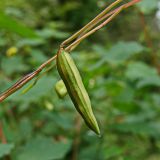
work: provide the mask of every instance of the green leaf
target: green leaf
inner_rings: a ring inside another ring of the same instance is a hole
[[[116,157],[120,155],[124,152],[125,149],[121,147],[115,146],[109,146],[107,147],[106,147],[105,151],[104,156],[106,160],[110,160],[112,158]]]
[[[134,123],[130,122],[132,123],[125,123],[112,125],[111,128],[113,128],[123,132],[130,132],[134,134],[138,134],[152,136],[159,138],[160,136],[160,130],[159,123],[154,122],[150,123],[152,122],[132,122]]]
[[[144,49],[144,47],[140,44],[136,42],[119,42],[113,46],[109,51],[106,51],[106,55],[105,58],[108,63],[114,64],[118,64],[123,62],[135,55],[143,51]]]
[[[101,153],[98,152],[97,154],[98,143],[94,144],[93,142],[94,145],[91,145],[83,148],[80,153],[79,155],[79,159],[82,160],[91,160],[95,159],[95,157],[100,155],[101,157]]]
[[[46,39],[47,38],[52,38],[53,37],[59,39],[63,39],[69,37],[69,33],[57,30],[58,29],[46,29],[48,28],[38,31],[38,35],[41,37]]]
[[[14,73],[25,71],[28,69],[28,66],[23,63],[23,61],[22,57],[19,57],[15,56],[17,57],[6,58],[5,57],[2,61],[1,67],[2,65],[2,70],[8,75],[10,75]]]
[[[28,46],[37,46],[45,43],[45,41],[43,39],[37,38],[32,39],[34,38],[30,39],[22,39],[18,42],[17,43],[18,48],[19,47]]]
[[[6,155],[10,154],[11,150],[15,147],[14,146],[13,144],[0,144],[0,158],[4,157]]]
[[[139,3],[137,5],[142,12],[146,14],[149,14],[150,13],[157,8],[157,7],[159,0],[144,0]]]
[[[11,17],[4,14],[5,13],[0,12],[0,28],[5,29],[11,32],[16,33],[23,37],[32,38],[38,37],[38,36],[34,31],[23,24],[15,20]]]
[[[17,160],[55,160],[64,158],[67,153],[70,149],[71,145],[71,142],[67,140],[66,142],[57,142],[52,139],[53,138],[48,138],[40,137],[42,138],[38,138],[30,140],[20,151],[17,157]]]
[[[157,71],[156,68],[150,66],[142,62],[134,62],[129,64],[127,69],[125,73],[125,76],[129,79],[133,81],[138,80],[137,85],[138,89],[139,88],[147,86],[160,86],[160,76],[159,76]]]
[[[34,64],[36,66],[40,65],[46,61],[48,60],[47,56],[43,53],[44,52],[39,49],[32,49],[29,61],[30,61],[30,63]]]
[[[29,103],[31,102],[35,102],[39,101],[42,97],[46,96],[52,89],[53,84],[55,83],[55,79],[54,78],[49,76],[44,76],[46,77],[42,77],[30,91],[25,94],[19,94],[22,93],[23,88],[14,94],[9,97],[8,100],[12,100],[16,101]],[[34,82],[31,82],[27,85],[29,85]]]
[[[150,66],[149,66],[143,62],[134,62],[129,64],[125,74],[125,76],[131,80],[145,79],[145,78],[158,76],[157,70],[154,68]]]
[[[137,87],[139,88],[147,86],[155,86],[160,87],[160,76],[154,76],[152,77],[148,77],[142,80],[141,80],[137,83]]]
[[[7,43],[6,39],[3,37],[4,38],[0,38],[0,47],[6,45]]]

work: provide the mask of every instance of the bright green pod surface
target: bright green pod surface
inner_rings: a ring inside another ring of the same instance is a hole
[[[57,68],[60,75],[67,89],[69,95],[73,103],[77,110],[81,115],[86,123],[90,129],[94,131],[95,133],[100,134],[100,131],[95,117],[92,110],[91,105],[90,99],[82,81],[80,74],[73,60],[69,54],[68,52],[62,51],[62,52],[58,54],[57,61]]]
[[[58,96],[58,97],[62,99],[63,98],[67,95],[67,90],[65,85],[63,81],[64,80],[60,80],[56,83],[55,88],[56,92]]]

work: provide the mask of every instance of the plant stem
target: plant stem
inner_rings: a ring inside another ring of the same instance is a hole
[[[99,19],[96,20],[93,24],[88,26],[85,31],[80,34],[79,37],[79,38],[85,35],[86,31],[88,31],[94,27],[96,25],[102,21],[110,16],[116,12],[122,7],[125,9],[135,4],[136,3],[140,2],[142,0],[134,0],[132,1],[127,3],[123,5],[108,13],[102,16],[102,14],[99,18]],[[78,43],[77,41],[77,43],[72,46],[72,47],[67,50],[65,50],[69,52],[73,50],[78,46],[80,42]]]
[[[75,138],[74,138],[72,150],[73,150],[72,153],[72,160],[78,160],[78,153],[80,142],[80,135],[82,123],[80,122],[82,122],[81,119],[81,118],[79,114],[76,115],[75,124]]]
[[[150,47],[151,53],[151,62],[156,68],[159,74],[160,74],[160,65],[158,59],[159,59],[155,50],[153,44],[150,34],[148,28],[145,18],[144,14],[140,11],[139,12],[141,25],[143,30],[146,43],[148,47],[149,49]]]
[[[1,121],[0,123],[0,139],[3,144],[6,144],[7,143],[3,130],[3,125]]]
[[[75,41],[70,45],[66,48],[66,51],[72,51],[72,47],[73,47],[78,44],[83,40],[92,34],[95,33],[95,32],[103,27],[108,23],[114,18],[122,11],[123,7],[120,7],[118,10],[105,21],[101,24],[87,33]]]
[[[28,82],[34,78],[36,76],[48,65],[54,60],[56,59],[57,55],[55,55],[55,56],[51,58],[41,65],[38,69],[33,72],[29,74],[28,74],[18,81],[11,87],[4,92],[0,95],[0,102],[1,102],[9,96],[21,88]]]
[[[88,31],[89,28],[93,26],[94,26],[94,23],[95,25],[97,21],[102,17],[109,11],[119,3],[123,0],[117,0],[109,6],[104,10],[97,16],[91,21],[81,29],[69,38],[62,43],[62,46],[65,46],[71,42],[76,38],[82,33]]]
[[[7,140],[3,130],[3,124],[0,120],[0,140],[2,144],[6,144],[7,142]],[[11,160],[11,157],[8,155],[7,155],[3,158],[6,160]]]
[[[107,12],[121,1],[122,0],[117,0],[117,1],[113,3],[107,8],[103,11],[95,18],[89,23],[79,31],[69,38],[63,42],[62,43],[59,48],[63,47],[67,44],[74,40],[77,36],[81,35],[81,36],[67,47],[64,49],[67,51],[71,51],[83,40],[98,30],[103,27],[115,17],[123,8],[127,8],[141,1],[142,0],[132,0],[132,1],[125,4],[112,11],[107,14],[105,13]],[[1,94],[0,95],[0,102],[1,102],[9,96],[21,88],[27,83],[35,77],[48,65],[53,61],[56,59],[57,55],[60,51],[60,48],[59,50],[56,55],[52,57],[41,65],[38,69],[29,74],[28,74],[18,81],[8,89]],[[109,15],[110,17],[98,26],[86,33],[84,32],[92,28],[97,24],[104,19],[108,17]]]

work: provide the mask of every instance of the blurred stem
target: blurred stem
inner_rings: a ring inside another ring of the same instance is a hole
[[[73,148],[72,155],[72,159],[70,160],[78,160],[78,152],[80,143],[80,139],[81,125],[82,125],[81,121],[82,123],[80,115],[78,113],[75,119],[75,126],[74,124],[75,128],[75,138],[73,143],[73,147],[71,148]]]
[[[119,0],[118,0],[114,3],[113,3],[106,9],[99,14],[98,18],[96,18],[91,21],[88,25],[88,26],[83,28],[75,34],[61,44],[57,53],[57,54],[45,62],[36,70],[29,74],[28,74],[14,84],[8,89],[1,94],[0,97],[0,102],[1,102],[9,96],[21,88],[27,83],[35,77],[48,65],[53,61],[56,59],[58,53],[60,53],[62,48],[68,43],[72,41],[73,40],[78,37],[78,39],[74,41],[66,48],[64,49],[67,51],[71,51],[83,40],[95,32],[103,27],[115,17],[122,9],[127,8],[135,4],[136,3],[140,2],[142,0],[132,0],[132,1],[125,4],[112,11],[108,13],[108,15],[106,13],[106,11],[110,10],[112,8],[121,1]],[[100,21],[106,17],[104,16],[108,17],[110,15],[111,15],[110,17],[98,26],[93,29],[90,31],[86,33],[84,32],[87,30],[91,28]],[[79,34],[80,36],[83,31],[85,34],[79,37]],[[94,20],[96,19],[96,21]]]
[[[97,18],[100,18],[98,19],[93,23],[91,24],[93,25],[89,25],[87,26],[86,24],[86,30],[83,30],[85,31],[79,34],[79,33],[78,31],[79,37],[76,39],[80,39],[80,37],[84,36],[87,31],[89,31],[95,26],[102,21],[118,11],[122,6],[124,9],[129,7],[136,3],[137,3],[142,0],[134,0],[132,1],[127,3],[123,5],[122,5],[114,10],[104,15],[103,14]],[[78,46],[80,42],[78,42],[75,44],[67,50],[69,52],[73,50]],[[119,2],[120,4],[120,1],[116,1],[114,5],[114,6],[118,4]]]
[[[40,73],[42,70],[54,60],[56,59],[57,55],[54,56],[41,65],[37,70],[29,74],[28,74],[18,81],[11,87],[4,92],[0,95],[0,102],[1,102],[9,96],[21,88],[27,83]]]
[[[1,121],[0,123],[0,139],[3,144],[6,144],[7,143],[3,130],[3,125]]]
[[[56,66],[54,65],[56,64],[52,65],[45,70],[44,72],[37,76],[37,77],[33,82],[32,84],[31,84],[26,88],[22,91],[22,94],[24,94],[28,92],[31,88],[37,84],[38,80],[44,76],[45,74],[46,76],[46,72],[47,73],[54,67]]]
[[[140,18],[141,24],[143,30],[146,43],[148,48],[150,48],[151,52],[151,62],[156,68],[159,74],[160,74],[160,65],[158,61],[158,57],[153,45],[152,39],[151,38],[150,33],[148,29],[148,26],[146,22],[145,17],[143,13],[144,12],[139,11]]]
[[[5,135],[3,131],[3,124],[1,120],[0,122],[0,142],[1,140],[2,144],[6,144],[7,142]],[[11,160],[11,157],[8,155],[7,154],[4,158],[4,160]]]
[[[68,51],[72,51],[72,48],[76,45],[78,44],[83,40],[94,33],[98,30],[105,26],[107,24],[114,18],[122,11],[123,7],[120,7],[117,11],[106,20],[98,26],[93,29],[78,39],[76,40],[70,45],[65,49]]]
[[[157,152],[158,150],[159,152],[159,147],[157,146],[157,142],[156,138],[152,137],[150,137],[149,139],[150,141],[150,145],[151,143],[149,150],[150,153],[153,154]]]
[[[88,30],[96,25],[98,20],[101,18],[109,11],[119,3],[123,0],[117,0],[114,2],[104,10],[97,16],[91,21],[81,29],[72,36],[63,42],[62,45],[65,46],[67,45],[80,35],[83,33],[87,32]]]

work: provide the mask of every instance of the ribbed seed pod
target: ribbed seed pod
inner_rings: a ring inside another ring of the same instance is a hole
[[[63,98],[67,95],[67,90],[65,85],[63,81],[64,80],[60,80],[56,83],[55,88],[56,92],[58,96],[58,97],[62,99]]]
[[[80,74],[73,60],[69,54],[63,50],[62,51],[61,53],[58,53],[57,62],[57,68],[60,75],[67,89],[69,95],[73,103],[77,110],[81,115],[86,123],[90,129],[94,131],[95,133],[100,134],[100,132],[96,119],[94,115],[91,107],[91,103],[87,92],[82,81]]]

